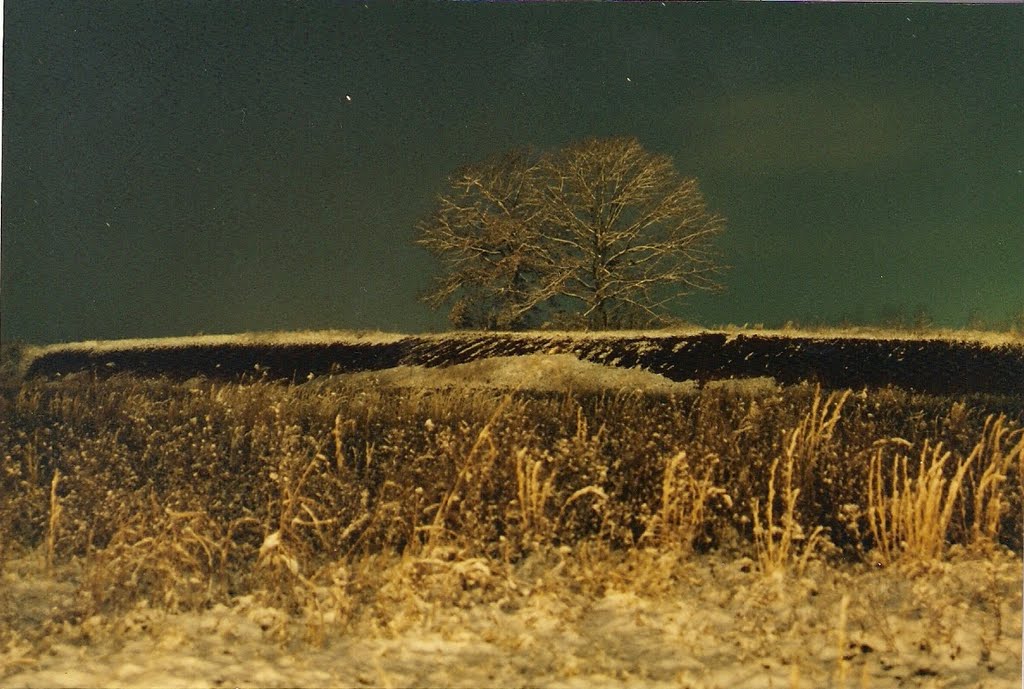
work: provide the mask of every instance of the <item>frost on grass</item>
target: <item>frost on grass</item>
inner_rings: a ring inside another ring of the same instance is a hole
[[[1024,419],[1020,400],[982,396],[954,399],[883,389],[832,392],[760,381],[695,389],[643,371],[607,368],[563,354],[487,359],[451,367],[329,376],[302,384],[80,376],[27,382],[0,402],[0,684],[7,686],[486,686],[895,687],[1020,686],[1021,590],[1020,544]],[[913,530],[923,515],[948,512],[940,530]]]

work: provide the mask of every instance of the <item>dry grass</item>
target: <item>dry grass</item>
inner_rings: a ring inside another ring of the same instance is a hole
[[[798,574],[802,572],[822,535],[823,527],[815,526],[808,535],[798,518],[796,508],[801,489],[794,486],[794,471],[797,466],[802,470],[804,484],[812,479],[820,452],[826,444],[831,442],[843,405],[849,396],[849,391],[834,393],[822,403],[820,389],[816,389],[809,409],[797,426],[784,434],[783,457],[776,457],[770,468],[763,524],[761,514],[762,510],[759,497],[751,500],[754,528],[754,540],[758,561],[763,571],[773,572],[794,564]],[[778,524],[775,519],[776,483],[780,461],[784,461],[782,472],[782,512]]]
[[[943,451],[941,442],[932,447],[926,442],[920,452],[916,477],[908,473],[908,456],[898,453],[892,463],[890,484],[888,494],[884,491],[883,459],[884,449],[878,449],[871,467],[870,502],[868,510],[869,521],[876,549],[883,564],[890,564],[904,558],[918,562],[937,559],[944,553],[946,533],[951,520],[954,503],[960,493],[961,485],[968,466],[966,462],[960,462],[953,477],[948,479],[943,471],[952,453]]]
[[[886,449],[893,446],[911,448],[912,444],[898,437],[880,442],[872,458],[868,476],[868,518],[878,556],[883,563],[907,562],[920,563],[941,559],[946,549],[955,508],[959,505],[963,513],[970,514],[969,527],[962,530],[968,545],[979,550],[988,550],[995,544],[1004,518],[1013,498],[1003,490],[1010,468],[1016,464],[1018,473],[1024,458],[1024,440],[1020,429],[1009,430],[1005,415],[988,415],[978,441],[966,456],[955,460],[955,468],[950,471],[948,465],[955,452],[944,449],[942,442],[923,441],[918,457],[916,474],[908,468],[910,457],[898,451],[888,465],[885,460]]]
[[[133,609],[139,602],[169,610],[197,609],[231,600],[271,606],[282,614],[265,625],[283,634],[297,618],[313,643],[348,624],[354,610],[379,610],[382,628],[429,615],[432,605],[464,606],[509,595],[512,568],[540,562],[584,590],[599,590],[610,583],[656,592],[692,552],[723,547],[754,556],[764,571],[800,572],[812,558],[867,561],[875,550],[886,563],[941,557],[954,542],[979,552],[1008,546],[1020,553],[1024,407],[1018,399],[983,397],[953,400],[890,390],[824,393],[808,385],[744,395],[718,388],[687,396],[450,391],[366,390],[320,380],[316,385],[210,382],[75,375],[58,382],[27,381],[0,400],[0,557],[41,549],[55,574],[73,564],[79,567],[80,615]]]
[[[718,458],[714,456],[705,457],[698,472],[691,464],[685,450],[676,453],[667,461],[663,474],[659,507],[657,511],[648,522],[646,530],[640,540],[641,544],[648,543],[658,548],[688,554],[693,550],[694,543],[706,521],[708,504],[714,498],[720,499],[728,507],[732,506],[731,498],[726,490],[713,484],[714,471]]]
[[[113,608],[126,609],[140,599],[170,610],[195,609],[225,598],[225,571],[233,544],[231,529],[225,530],[202,510],[177,511],[158,504],[155,495],[151,493],[148,505],[143,505],[116,530],[105,547],[91,550],[86,557],[83,585],[88,593],[92,612]]]
[[[1012,508],[1009,492],[1003,489],[1011,470],[1016,470],[1019,481],[1024,475],[1024,429],[1010,430],[1005,415],[987,416],[981,438],[969,458],[984,468],[972,483],[973,503],[973,517],[971,525],[970,542],[976,549],[989,550],[997,542],[1004,517]]]
[[[55,550],[55,546],[57,539],[61,513],[61,508],[57,493],[57,490],[60,477],[60,471],[58,469],[54,471],[50,487],[49,511],[48,526],[46,538],[46,566],[47,572],[52,574]]]

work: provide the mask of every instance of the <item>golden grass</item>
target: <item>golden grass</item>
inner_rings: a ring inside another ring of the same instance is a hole
[[[534,558],[570,574],[582,591],[612,584],[657,592],[692,553],[725,546],[754,557],[764,572],[800,573],[812,558],[828,559],[897,562],[943,557],[952,543],[982,555],[994,548],[1020,549],[1021,505],[1024,492],[1024,407],[1019,399],[984,397],[949,399],[891,390],[823,392],[807,385],[743,395],[716,388],[692,395],[521,393],[499,395],[481,390],[426,391],[370,390],[336,384],[227,383],[81,375],[58,382],[29,380],[2,400],[0,439],[0,557],[41,548],[51,571],[79,562],[83,613],[130,609],[140,602],[170,610],[201,608],[230,600],[251,600],[283,611],[267,628],[284,633],[286,620],[301,619],[307,638],[316,643],[347,624],[353,608],[379,607],[382,626],[428,614],[432,605],[467,605],[508,595],[511,568]]]
[[[1004,415],[986,417],[983,434],[971,455],[984,468],[973,484],[973,516],[970,538],[971,546],[985,550],[990,549],[997,541],[1002,519],[1011,506],[1003,487],[1012,468],[1016,467],[1018,478],[1024,477],[1024,429],[1011,430]]]
[[[641,544],[649,543],[659,548],[686,554],[692,552],[695,541],[706,521],[708,504],[713,497],[719,499],[730,508],[733,502],[727,491],[713,484],[714,471],[718,458],[714,456],[705,457],[700,464],[703,468],[698,473],[688,460],[687,451],[676,452],[668,461],[663,472],[659,508],[647,523],[646,529],[640,540]]]
[[[952,481],[944,477],[943,469],[951,454],[943,451],[940,443],[931,448],[926,441],[920,452],[917,476],[908,475],[908,457],[898,453],[892,463],[888,496],[884,488],[883,460],[884,450],[880,448],[874,456],[869,474],[869,522],[877,551],[883,564],[891,564],[904,557],[917,561],[929,561],[941,555],[945,546],[945,534],[952,516],[952,508],[967,466],[961,462]]]
[[[150,492],[148,505],[138,505],[138,511],[121,524],[105,547],[87,553],[84,583],[94,611],[127,608],[139,598],[169,610],[192,609],[206,605],[224,597],[225,570],[233,545],[230,528],[225,530],[202,510],[177,511],[158,504],[155,496]]]
[[[882,563],[909,562],[918,563],[936,560],[944,555],[955,508],[959,503],[963,511],[968,496],[973,496],[970,525],[965,536],[968,545],[983,550],[993,548],[1011,497],[1001,489],[1015,460],[1019,471],[1024,455],[1024,440],[1021,429],[1009,430],[1005,415],[989,415],[985,419],[980,437],[966,457],[955,459],[952,451],[944,449],[942,442],[923,441],[918,457],[916,474],[909,469],[910,457],[898,451],[888,464],[885,459],[887,448],[893,446],[914,447],[911,443],[898,437],[882,441],[872,457],[868,477],[868,519],[878,555]],[[952,473],[946,468],[952,457],[956,460]]]
[[[843,405],[850,395],[850,390],[832,394],[822,403],[819,389],[815,389],[810,408],[796,427],[784,434],[783,457],[776,457],[771,465],[762,522],[762,508],[759,498],[753,498],[751,502],[754,527],[754,541],[758,561],[762,570],[769,573],[794,565],[797,573],[802,573],[822,535],[823,527],[815,525],[808,534],[798,518],[796,508],[801,489],[794,486],[794,469],[799,466],[803,471],[805,483],[811,479],[822,447],[831,441],[840,418]],[[781,495],[782,511],[778,524],[775,519],[776,483],[780,461],[783,461]]]
[[[58,469],[54,471],[50,488],[49,511],[48,525],[46,539],[46,568],[48,573],[52,574],[53,568],[55,547],[57,538],[61,513],[61,509],[57,493],[57,489],[60,477],[60,471]]]

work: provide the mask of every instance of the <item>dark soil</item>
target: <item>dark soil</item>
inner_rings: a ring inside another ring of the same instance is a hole
[[[633,336],[593,338],[565,336],[464,335],[436,338],[410,336],[393,342],[301,344],[197,344],[174,347],[129,348],[104,351],[53,350],[32,361],[28,376],[52,376],[90,370],[102,375],[120,372],[187,378],[199,375],[232,380],[249,375],[301,381],[311,375],[385,369],[399,365],[444,366],[490,357],[541,353],[571,353],[584,360],[623,367],[641,367],[676,381],[689,380],[708,381],[733,378],[769,376],[784,384],[813,380],[829,388],[856,388],[892,385],[935,394],[983,393],[1024,395],[1024,347],[938,340],[789,337],[712,333],[688,336]]]

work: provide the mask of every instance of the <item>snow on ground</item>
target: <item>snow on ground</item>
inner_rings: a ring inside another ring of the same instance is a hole
[[[32,644],[0,649],[0,686],[11,687],[445,686],[654,687],[730,688],[791,687],[1021,687],[1021,562],[1005,553],[985,560],[956,560],[913,572],[856,567],[832,568],[814,564],[804,576],[765,576],[748,558],[711,554],[666,568],[657,555],[641,553],[631,576],[610,576],[603,587],[573,586],[572,560],[526,564],[491,581],[504,595],[473,604],[440,604],[415,587],[405,589],[384,614],[358,614],[347,630],[330,632],[320,645],[273,635],[282,614],[245,598],[201,612],[170,614],[142,607],[118,619],[91,618],[78,625],[59,628]],[[15,565],[6,574],[8,622],[23,628],[40,622],[39,597],[59,594],[41,571]],[[659,570],[673,571],[673,579],[643,584]]]
[[[577,393],[608,392],[642,392],[650,394],[696,394],[699,390],[696,381],[677,381],[641,368],[622,368],[581,360],[571,354],[531,354],[502,357],[492,357],[466,363],[442,367],[400,366],[384,370],[335,375],[331,378],[338,382],[360,385],[430,389],[456,387],[540,391],[571,391]],[[775,392],[779,389],[775,379],[768,377],[749,378],[709,381],[704,386],[708,388],[727,388],[738,393],[754,394]]]
[[[542,391],[563,391],[586,392],[642,390],[646,392],[671,394],[694,392],[696,387],[693,381],[677,382],[646,370],[621,368],[583,361],[571,354],[531,354],[505,357],[492,357],[466,363],[443,367],[401,366],[383,370],[337,375],[335,379],[341,382],[379,386],[431,389],[454,387],[516,389]]]

